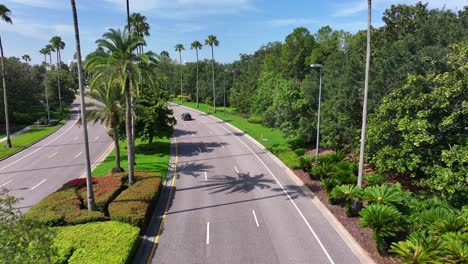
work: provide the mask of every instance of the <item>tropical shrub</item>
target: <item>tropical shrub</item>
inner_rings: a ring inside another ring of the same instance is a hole
[[[328,193],[329,193],[337,186],[341,184],[340,181],[334,178],[326,178],[322,180],[321,183],[322,188]]]
[[[247,119],[249,120],[246,120],[250,123],[257,124],[262,124],[264,121],[262,117],[258,116],[253,116]]]
[[[347,156],[346,155],[343,151],[339,150],[329,155],[332,161],[336,163],[341,162],[339,161],[345,160],[343,159]]]
[[[386,178],[384,175],[375,173],[369,173],[364,176],[364,180],[367,186],[372,186],[381,185],[386,182]]]
[[[398,184],[394,186],[391,186],[387,184],[384,184],[379,186],[374,186],[368,187],[364,189],[363,198],[366,201],[370,204],[378,204],[397,205],[402,203],[404,198],[403,193],[401,189]]]
[[[468,232],[463,232],[453,233],[454,232],[444,234],[441,238],[443,242],[443,254],[445,257],[445,261],[451,263],[468,263]]]
[[[442,256],[443,256],[442,241],[434,237],[423,232],[415,232],[410,234],[407,240],[396,243],[392,243],[391,247],[390,252],[395,253],[399,256],[403,263],[418,263],[422,264],[443,263]]]
[[[319,162],[319,164],[314,167],[313,167],[311,171],[313,175],[315,175],[319,177],[319,179],[327,179],[333,172],[335,168],[333,164],[328,162]]]
[[[345,205],[345,212],[348,217],[354,215],[354,214],[351,207],[351,203],[352,199],[360,197],[361,192],[361,188],[360,188],[355,185],[351,184],[347,184],[345,185],[341,185],[337,186],[331,191],[330,198],[335,199],[343,200]]]
[[[109,221],[105,222],[91,223],[79,225],[53,228],[57,234],[54,240],[54,244],[59,252],[59,256],[53,263],[91,263],[95,264],[120,263],[129,263],[138,246],[139,236],[139,228],[120,222]]]
[[[298,148],[293,151],[297,154],[295,155],[301,156],[305,154],[306,154],[306,149],[304,148]]]
[[[388,246],[388,238],[394,237],[400,230],[400,220],[401,214],[395,207],[385,204],[372,204],[361,210],[359,214],[362,218],[360,219],[359,223],[362,227],[369,228],[373,229],[373,236],[380,254],[386,254]]]
[[[313,156],[308,154],[304,154],[299,157],[299,161],[303,170],[307,172],[311,172],[312,168],[312,162],[314,161],[314,157]]]
[[[149,173],[135,172],[136,179],[135,183],[122,192],[115,200],[111,202],[108,208],[109,214],[112,220],[128,223],[139,227],[143,227],[148,217],[152,205],[154,205],[159,193],[159,189],[161,184],[161,176],[157,173]],[[125,175],[123,172],[118,175]]]

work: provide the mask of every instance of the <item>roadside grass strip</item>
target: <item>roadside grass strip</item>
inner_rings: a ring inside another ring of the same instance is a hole
[[[234,108],[226,108],[226,114],[224,114],[222,107],[218,107],[216,113],[213,112],[213,107],[205,104],[200,104],[198,109],[196,107],[196,103],[192,102],[184,102],[183,105],[190,108],[201,111],[214,116],[238,128],[249,135],[266,148],[273,153],[289,167],[293,169],[299,168],[301,167],[298,155],[293,151],[292,147],[294,139],[289,139],[283,136],[280,130],[281,129],[268,127],[258,123],[251,123],[248,118],[237,115]],[[179,104],[179,102],[174,101],[174,103]]]
[[[58,257],[54,263],[85,264],[106,264],[110,263],[115,264],[122,264],[131,262],[131,258],[138,247],[139,241],[139,228],[123,223],[113,221],[92,223],[79,225],[53,228],[57,233],[54,239],[54,245],[58,251]]]

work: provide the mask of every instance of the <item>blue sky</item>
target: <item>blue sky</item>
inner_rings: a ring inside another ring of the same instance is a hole
[[[230,62],[239,58],[239,53],[253,53],[263,44],[284,39],[295,27],[304,26],[314,33],[322,26],[329,25],[335,29],[342,29],[351,32],[366,28],[367,0],[189,0],[130,0],[131,12],[139,12],[146,16],[151,27],[151,36],[147,39],[148,48],[158,53],[163,50],[168,50],[173,58],[178,57],[173,47],[178,43],[182,43],[187,50],[182,54],[184,61],[195,61],[195,52],[190,49],[190,43],[196,39],[203,43],[208,35],[213,34],[217,36],[221,46],[215,48],[215,59],[224,62]],[[75,51],[74,36],[70,4],[69,0],[8,0],[2,1],[12,12],[13,26],[0,22],[0,30],[6,56],[20,57],[24,54],[29,54],[32,58],[32,63],[39,63],[43,58],[37,51],[47,44],[49,39],[55,35],[60,35],[67,44],[62,56],[65,62],[71,59]],[[115,28],[125,26],[125,0],[76,0],[80,26],[82,51],[84,55],[95,49],[95,41],[109,28]],[[373,0],[373,26],[382,26],[381,16],[384,10],[393,4],[400,3],[412,4],[418,2],[411,0]],[[429,0],[429,7],[459,10],[468,4],[468,0]],[[211,56],[209,47],[204,47],[199,54],[202,60]]]

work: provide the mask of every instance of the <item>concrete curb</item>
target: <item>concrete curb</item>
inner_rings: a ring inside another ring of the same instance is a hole
[[[210,114],[207,115],[211,116],[215,120],[223,122],[235,131],[243,133],[251,142],[255,144],[260,148],[276,162],[288,175],[300,188],[302,191],[310,197],[311,201],[319,210],[347,245],[353,253],[354,253],[361,263],[375,263],[373,259],[370,257],[368,252],[363,249],[360,245],[348,231],[328,209],[313,193],[292,170],[288,167],[277,157],[273,154],[261,144],[252,137],[243,131],[227,122],[216,117]],[[182,105],[174,104],[182,107],[197,112],[201,114],[207,114],[207,113],[188,107]]]

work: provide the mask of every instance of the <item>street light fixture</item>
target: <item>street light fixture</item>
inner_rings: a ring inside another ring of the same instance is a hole
[[[310,67],[313,68],[319,68],[320,70],[320,81],[319,88],[318,107],[317,128],[316,147],[316,156],[315,160],[317,164],[319,153],[319,144],[320,126],[320,114],[321,100],[321,96],[322,78],[322,71],[323,69],[322,64],[311,64]]]

